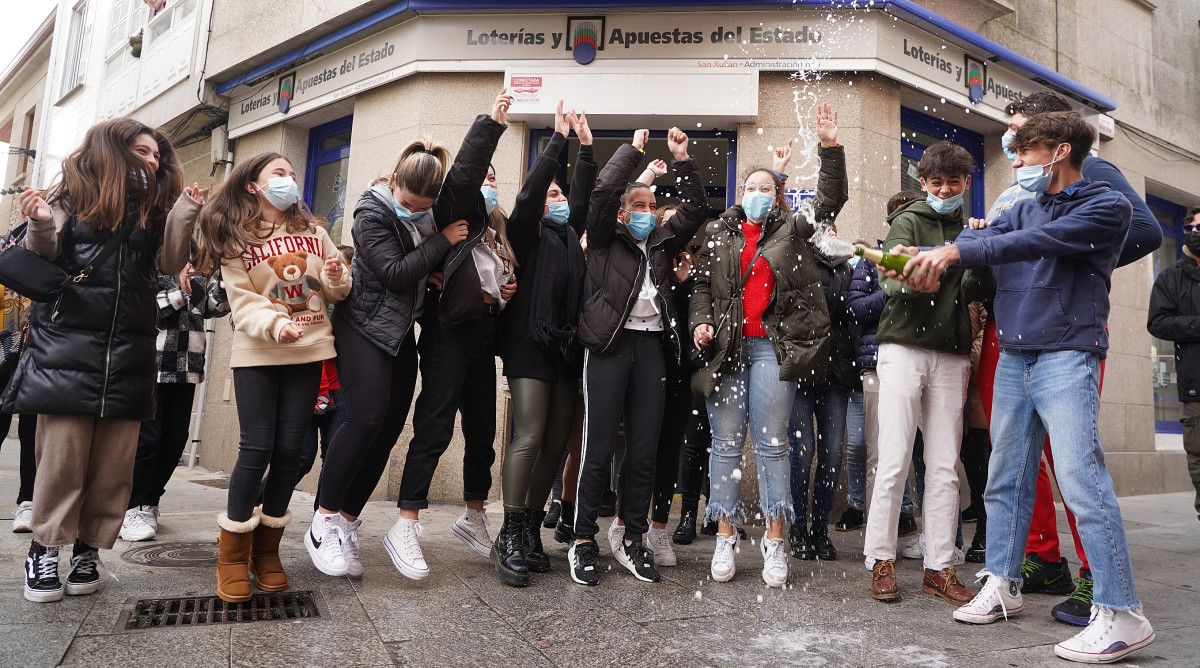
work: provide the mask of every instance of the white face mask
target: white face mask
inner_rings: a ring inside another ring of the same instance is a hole
[[[272,206],[282,211],[288,210],[300,200],[300,190],[293,178],[279,176],[269,178],[267,188],[258,187],[260,191]]]

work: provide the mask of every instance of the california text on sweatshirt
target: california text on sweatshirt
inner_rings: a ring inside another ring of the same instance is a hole
[[[275,227],[263,221],[261,232],[271,234],[261,245],[248,248],[241,257],[223,259],[221,270],[223,283],[228,295],[235,332],[231,357],[231,367],[267,366],[310,363],[336,357],[334,341],[326,304],[341,301],[350,293],[351,274],[345,267],[336,281],[323,269],[326,258],[343,258],[324,229],[317,227],[305,232],[291,233],[281,226]],[[288,323],[295,323],[304,332],[300,340],[289,344],[279,343],[279,334]]]

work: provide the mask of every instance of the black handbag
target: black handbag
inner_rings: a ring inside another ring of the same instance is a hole
[[[761,245],[752,258],[746,271],[731,298],[729,303],[714,329],[713,342],[715,342],[720,331],[727,323],[734,305],[741,296],[743,289],[749,278],[757,261],[762,254]],[[711,363],[713,356],[713,346],[711,342],[708,346],[697,348],[694,344],[689,347],[688,364],[694,370],[700,370],[706,368]]]
[[[126,221],[78,274],[71,275],[55,263],[24,247],[23,243],[28,230],[28,221],[15,228],[0,249],[0,284],[35,302],[48,303],[57,301],[69,285],[82,283],[120,247],[132,232],[134,225]]]

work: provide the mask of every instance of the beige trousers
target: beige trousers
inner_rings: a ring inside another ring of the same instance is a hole
[[[112,549],[120,530],[131,492],[133,467],[141,422],[137,420],[109,419],[84,416],[39,415],[35,451],[37,470],[33,502],[33,538],[43,545],[60,547],[73,544],[77,538],[90,546],[102,549]]]

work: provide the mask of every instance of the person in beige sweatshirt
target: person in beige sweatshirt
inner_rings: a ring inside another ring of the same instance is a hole
[[[27,190],[20,197],[21,214],[28,222],[23,246],[75,276],[87,277],[68,284],[56,301],[36,304],[31,315],[26,348],[4,396],[4,411],[39,415],[35,441],[36,478],[33,495],[33,539],[25,567],[25,598],[37,602],[59,601],[63,595],[91,594],[103,586],[98,549],[111,549],[120,529],[130,488],[140,422],[154,415],[156,308],[156,270],[178,274],[187,260],[189,239],[203,198],[197,185],[184,192],[181,166],[169,141],[155,129],[126,117],[101,122],[89,129],[81,146],[64,161],[61,180],[46,192]],[[65,588],[58,575],[59,547],[74,544]],[[110,242],[116,244],[108,255],[100,257]]]
[[[319,389],[322,361],[336,357],[333,334],[326,305],[343,300],[350,292],[351,278],[333,241],[303,205],[291,162],[277,153],[261,153],[238,164],[201,214],[202,241],[199,266],[202,273],[219,271],[229,299],[234,335],[231,358],[241,435],[239,455],[231,476],[226,511],[217,518],[221,533],[217,571],[217,595],[227,602],[246,601],[252,594],[249,574],[252,563],[257,588],[265,593],[285,590],[289,583],[278,556],[279,539],[292,516],[287,507],[297,480],[304,439]],[[263,490],[261,507],[254,507],[268,465],[271,473]]]

